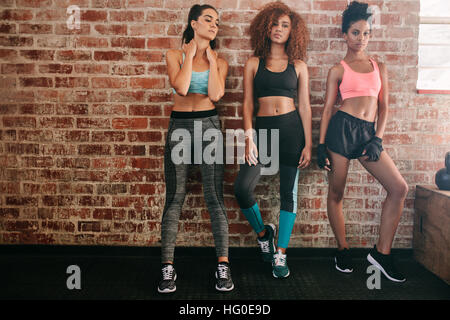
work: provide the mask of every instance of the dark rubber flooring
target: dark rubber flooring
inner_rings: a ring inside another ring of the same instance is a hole
[[[335,270],[332,258],[333,249],[300,249],[294,248],[288,250],[288,265],[292,274],[286,279],[273,279],[270,265],[261,261],[258,255],[258,248],[230,248],[230,258],[232,275],[235,286],[234,292],[218,293],[214,288],[214,273],[216,264],[213,249],[176,248],[175,266],[178,274],[177,291],[172,294],[159,294],[156,289],[160,274],[159,248],[113,247],[28,246],[2,246],[0,248],[0,268],[1,282],[0,299],[5,300],[13,299],[40,300],[54,299],[61,300],[232,300],[395,300],[450,300],[450,286],[426,269],[412,258],[412,250],[393,250],[397,257],[397,265],[407,278],[406,283],[393,283],[382,276],[380,289],[369,290],[366,283],[369,276],[366,271],[369,264],[365,259],[368,249],[354,249],[355,271],[350,275],[342,274]],[[80,279],[81,289],[68,290],[66,283],[69,276],[66,269],[71,265],[80,266],[81,274]]]

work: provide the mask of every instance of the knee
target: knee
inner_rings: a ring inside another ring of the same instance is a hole
[[[249,207],[248,203],[252,202],[251,200],[252,196],[252,192],[248,186],[244,184],[235,184],[234,187],[234,194],[238,203],[241,208],[247,208]]]
[[[234,193],[236,198],[240,198],[245,197],[249,194],[250,191],[248,186],[244,183],[240,183],[236,182],[234,185]]]
[[[328,193],[328,199],[331,200],[335,202],[340,202],[343,200],[344,194],[344,189],[330,187]]]
[[[394,185],[389,188],[388,189],[387,191],[390,196],[400,199],[402,199],[406,198],[409,188],[408,184],[403,180],[401,180]]]

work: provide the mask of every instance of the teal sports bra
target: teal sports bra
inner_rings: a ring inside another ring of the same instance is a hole
[[[195,93],[197,93],[207,95],[208,93],[208,82],[210,70],[209,69],[207,70],[202,72],[198,72],[192,71],[190,86],[189,87],[188,92]],[[183,62],[184,64],[185,55],[183,51]],[[176,93],[175,89],[172,88],[174,93]]]

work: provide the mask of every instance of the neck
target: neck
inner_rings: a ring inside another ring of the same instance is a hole
[[[279,59],[286,58],[287,55],[285,49],[285,44],[272,43],[271,45],[270,54],[270,58]]]
[[[196,35],[193,40],[196,41],[197,47],[197,51],[195,57],[201,57],[206,56],[206,50],[210,45],[209,40],[201,38],[200,38]]]
[[[344,59],[346,58],[350,60],[363,60],[367,58],[367,56],[365,52],[363,51],[356,51],[349,49],[348,48],[347,53]]]

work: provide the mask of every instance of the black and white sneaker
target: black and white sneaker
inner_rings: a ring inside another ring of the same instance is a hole
[[[338,250],[336,251],[334,259],[335,263],[335,268],[339,271],[345,273],[352,273],[353,271],[353,265],[352,260],[349,249],[345,248],[342,250]]]
[[[403,282],[407,280],[397,269],[395,265],[394,257],[390,254],[386,255],[381,253],[377,250],[375,245],[373,249],[371,249],[367,257],[367,259],[371,264],[375,266],[390,280],[396,282]]]
[[[230,267],[229,269],[229,264],[225,262],[221,262],[217,265],[217,269],[215,273],[216,280],[216,284],[215,286],[216,290],[224,292],[230,291],[234,289],[234,285],[231,276]]]
[[[161,271],[162,271],[162,278],[158,286],[158,292],[161,293],[171,293],[176,291],[176,286],[175,282],[177,278],[177,275],[175,269],[172,264],[163,264]]]

